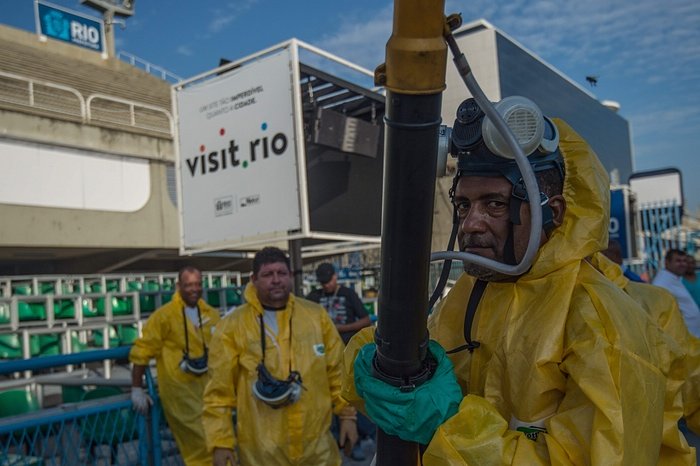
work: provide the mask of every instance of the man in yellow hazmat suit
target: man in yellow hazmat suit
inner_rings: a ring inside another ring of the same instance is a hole
[[[202,300],[202,279],[200,270],[187,266],[179,272],[176,292],[171,301],[155,311],[148,319],[143,328],[143,335],[134,343],[128,358],[133,363],[132,376],[132,401],[135,409],[145,415],[152,401],[142,388],[144,374],[151,359],[155,358],[158,378],[158,390],[164,413],[186,466],[212,466],[212,454],[207,450],[201,418],[204,388],[208,380],[207,367],[208,348],[216,325],[220,318],[219,312]]]
[[[330,430],[331,417],[334,412],[340,419],[340,443],[348,455],[357,439],[356,410],[340,397],[343,342],[325,309],[317,304],[291,294],[292,280],[289,259],[280,249],[268,247],[258,252],[254,257],[252,279],[243,293],[247,304],[240,306],[222,320],[212,342],[211,379],[205,390],[203,417],[208,445],[213,451],[215,466],[237,465],[252,466],[300,465],[335,466],[342,464],[338,448]],[[235,407],[237,418],[236,430],[232,424],[231,413]]]
[[[545,118],[532,124],[545,125],[540,144],[525,152],[538,180],[543,221],[539,251],[531,268],[519,277],[508,277],[471,263],[465,263],[465,271],[428,321],[430,337],[445,349],[461,391],[458,409],[448,410],[431,425],[418,415],[381,424],[376,418],[388,420],[393,396],[384,396],[382,404],[376,400],[377,385],[366,369],[374,351],[370,332],[364,331],[351,340],[345,352],[344,397],[367,412],[380,428],[411,442],[419,438],[411,425],[433,426],[422,459],[424,465],[568,464],[616,465],[695,464],[695,454],[678,430],[677,419],[664,418],[665,401],[678,398],[678,385],[668,384],[664,368],[673,356],[661,330],[640,310],[634,300],[598,272],[585,258],[606,247],[609,218],[609,183],[606,172],[588,145],[564,122]],[[530,207],[516,161],[499,154],[483,133],[483,113],[478,110],[468,122],[463,151],[459,153],[458,170],[451,193],[459,223],[458,239],[461,250],[509,264],[518,263],[525,252],[530,225]],[[433,355],[440,362],[442,348]],[[431,406],[416,398],[416,405]]]

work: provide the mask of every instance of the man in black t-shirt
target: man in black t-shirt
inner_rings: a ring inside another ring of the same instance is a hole
[[[327,310],[341,337],[346,344],[354,334],[363,328],[371,325],[370,318],[360,299],[355,291],[347,287],[338,284],[336,271],[331,263],[323,263],[316,269],[316,276],[322,287],[313,291],[307,295],[306,299],[319,303]],[[357,416],[357,427],[361,440],[370,439],[374,441],[376,433],[376,427],[368,418],[358,411]],[[351,458],[356,461],[365,461],[365,454],[359,441],[354,447],[351,454]],[[337,436],[337,420],[334,416],[331,429]]]
[[[338,283],[336,271],[331,263],[323,263],[316,269],[316,276],[322,287],[311,292],[306,298],[322,305],[328,312],[343,340],[346,345],[350,338],[361,329],[370,325],[370,318],[361,301],[355,291]]]

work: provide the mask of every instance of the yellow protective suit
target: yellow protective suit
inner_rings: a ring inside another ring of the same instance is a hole
[[[645,283],[634,282],[625,277],[621,268],[601,253],[596,253],[590,258],[590,262],[610,280],[621,288],[641,305],[651,318],[680,348],[677,352],[682,352],[684,356],[682,364],[674,370],[680,369],[681,373],[675,373],[672,367],[670,376],[672,383],[683,382],[683,411],[688,426],[696,433],[700,433],[700,340],[689,332],[679,309],[676,299],[666,289]],[[676,414],[678,406],[673,406],[672,411],[668,405],[665,412],[667,416],[672,412]],[[678,364],[677,360],[674,365]]]
[[[209,378],[208,374],[198,376],[183,372],[179,367],[185,347],[183,316],[184,302],[177,291],[171,301],[155,311],[148,319],[143,328],[143,335],[134,343],[128,358],[133,364],[148,365],[151,359],[155,357],[158,379],[158,390],[165,416],[178,446],[181,455],[187,466],[212,466],[212,457],[207,448],[201,419],[203,391]],[[201,331],[186,317],[190,357],[197,358],[203,355],[202,336],[209,348],[215,327],[220,319],[220,312],[200,299],[198,305],[202,320],[202,327]],[[209,350],[209,365],[211,362],[213,353]]]
[[[204,400],[204,424],[209,448],[238,448],[240,464],[244,466],[307,465],[321,466],[342,464],[338,447],[330,431],[331,413],[340,414],[353,409],[340,397],[343,342],[325,309],[316,303],[291,295],[284,310],[276,311],[278,331],[276,338],[266,326],[265,365],[271,374],[281,380],[286,380],[291,369],[300,372],[305,389],[296,403],[277,409],[271,407],[254,397],[252,387],[257,378],[257,367],[262,359],[260,320],[262,307],[253,284],[249,282],[244,293],[247,302],[222,320],[212,343],[212,355],[210,366],[211,380],[206,388]],[[237,408],[237,426],[235,434],[231,420],[231,410]]]
[[[568,205],[563,224],[554,230],[539,251],[531,270],[513,282],[489,282],[473,318],[471,338],[481,343],[471,354],[466,350],[449,355],[464,394],[458,413],[439,427],[423,456],[423,465],[497,465],[510,464],[605,465],[694,464],[696,458],[675,425],[664,425],[664,401],[678,394],[666,394],[666,376],[659,370],[670,358],[663,334],[626,294],[583,259],[607,246],[609,187],[606,172],[588,145],[567,124],[556,120],[566,168],[564,194]],[[465,344],[463,329],[465,310],[475,279],[464,273],[428,321],[430,336],[449,351]],[[354,403],[359,401],[352,382],[352,362],[355,352],[372,337],[365,331],[346,348],[344,397]],[[668,431],[671,444],[661,447],[662,431]]]
[[[688,350],[686,360],[686,381],[683,387],[683,407],[686,424],[695,434],[700,435],[700,340],[688,332]]]

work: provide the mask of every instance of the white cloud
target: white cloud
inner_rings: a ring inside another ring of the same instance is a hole
[[[222,31],[230,24],[243,14],[251,9],[256,4],[258,0],[237,0],[225,4],[223,8],[217,8],[212,10],[212,18],[209,23],[208,30],[209,34],[216,34]]]
[[[228,14],[230,15],[222,15],[224,16],[217,15],[209,24],[209,32],[213,33],[217,33],[223,30],[225,27],[236,19],[236,15]]]
[[[189,57],[193,55],[193,52],[191,48],[187,45],[181,45],[177,47],[176,52],[177,53],[184,56]]]
[[[504,2],[488,2],[484,0],[448,1],[448,11],[461,9],[466,22],[483,17],[547,61],[557,64],[560,68],[586,65],[600,67],[601,72],[637,76],[647,72],[653,64],[687,62],[690,56],[697,61],[698,51],[689,56],[687,49],[700,47],[700,3],[694,0],[671,0],[662,4],[655,0],[630,0],[611,2],[607,0],[588,0],[584,2],[558,2],[547,0]],[[688,72],[675,65],[668,73],[676,78]]]
[[[548,0],[516,0],[506,1],[480,0],[448,0],[446,13],[461,12],[465,22],[484,18],[547,61],[563,68],[587,66],[598,69],[600,74],[616,74],[624,76],[640,76],[650,72],[656,64],[657,79],[683,79],[695,71],[686,65],[693,63],[697,66],[700,55],[700,3],[695,0],[670,0],[662,5],[656,0],[629,0],[613,2],[606,0],[588,0],[584,2],[564,2]],[[317,42],[319,46],[367,67],[372,68],[384,59],[384,45],[390,36],[393,9],[390,4],[377,9],[370,17],[355,15],[341,19],[336,33],[324,36]]]
[[[324,36],[316,42],[319,47],[355,63],[373,70],[378,64],[384,61],[385,45],[391,33],[393,6],[389,4],[374,12],[370,18],[353,16],[341,17],[339,26],[334,34]]]
[[[689,125],[688,122],[696,122],[700,121],[700,109],[696,106],[677,106],[679,107],[659,108],[654,111],[647,111],[630,116],[630,120],[633,124],[636,132],[640,132],[644,134],[660,134],[662,128],[665,132],[664,136],[686,137],[697,133],[697,128],[695,124]]]

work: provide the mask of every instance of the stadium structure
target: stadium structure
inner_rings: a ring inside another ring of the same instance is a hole
[[[2,26],[0,32],[2,46],[0,66],[0,110],[4,124],[0,144],[3,167],[0,186],[0,214],[8,220],[0,226],[0,274],[105,273],[135,271],[171,271],[187,261],[205,270],[248,270],[248,255],[231,252],[181,257],[175,176],[174,119],[170,83],[116,58],[104,58],[101,54],[54,40],[39,41],[36,34]],[[463,26],[456,35],[487,95],[493,100],[518,93],[538,102],[546,114],[563,118],[591,142],[608,170],[616,169],[624,180],[633,171],[628,121],[601,103],[590,93],[483,20]],[[443,123],[451,125],[457,105],[469,95],[453,68],[449,66],[443,104]],[[446,243],[450,207],[444,198],[437,197],[433,249],[440,250]],[[448,180],[442,179],[436,192],[443,196]]]

